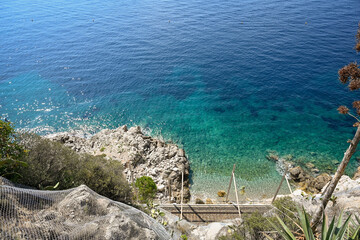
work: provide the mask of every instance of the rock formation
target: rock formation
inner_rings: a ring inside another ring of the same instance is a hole
[[[340,180],[333,194],[333,196],[326,209],[326,212],[331,216],[338,214],[342,211],[359,215],[360,211],[360,178],[353,180],[349,176],[343,175]],[[293,200],[304,206],[308,213],[312,214],[317,209],[320,204],[321,200],[321,194],[308,194],[299,189],[290,194]],[[324,191],[328,184],[323,187],[322,192]]]
[[[109,158],[123,162],[124,168],[124,173],[130,183],[140,176],[148,176],[152,177],[157,186],[158,190],[157,199],[162,200],[167,199],[169,188],[169,181],[171,186],[172,201],[180,202],[181,180],[181,172],[184,168],[184,198],[185,202],[190,201],[189,180],[189,163],[184,151],[174,144],[168,144],[163,141],[144,135],[141,131],[140,127],[131,127],[129,130],[125,125],[116,129],[106,129],[99,132],[89,138],[80,137],[70,133],[59,133],[47,136],[49,139],[60,142],[80,153],[87,153],[95,155],[104,155]]]
[[[323,173],[315,177],[314,177],[306,172],[299,166],[292,168],[289,170],[290,176],[294,183],[298,185],[301,189],[307,192],[314,193],[319,193],[326,184],[331,180],[331,176],[327,173]]]
[[[313,163],[309,162],[305,164],[306,171],[301,167],[296,165],[292,155],[288,155],[284,157],[279,157],[277,153],[274,151],[269,150],[266,156],[268,160],[276,163],[278,170],[282,175],[286,168],[288,171],[287,178],[292,181],[293,184],[297,185],[300,189],[313,194],[319,193],[322,189],[331,179],[330,175],[326,173],[319,174],[319,170],[315,166]]]

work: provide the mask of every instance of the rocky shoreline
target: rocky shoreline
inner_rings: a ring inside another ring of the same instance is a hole
[[[293,161],[293,157],[290,155],[283,157],[279,157],[273,150],[265,157],[270,161],[275,162],[279,173],[282,174],[286,171],[287,173],[287,178],[296,188],[308,193],[315,194],[320,193],[325,185],[330,181],[332,177],[327,173],[320,173],[319,169],[317,169],[315,165],[309,162],[305,164],[305,169],[300,166]]]
[[[48,135],[47,138],[61,143],[80,153],[86,153],[94,155],[103,155],[108,159],[120,161],[124,167],[124,173],[129,183],[142,176],[151,176],[158,188],[157,201],[161,203],[169,202],[169,193],[172,202],[180,203],[182,170],[184,168],[184,202],[190,201],[190,183],[189,179],[190,165],[184,150],[174,144],[170,144],[158,139],[145,135],[138,126],[129,128],[125,125],[115,129],[105,129],[91,136],[80,132],[65,132]],[[110,236],[116,235],[131,236],[135,239],[169,239],[170,234],[175,239],[179,239],[184,233],[191,239],[215,239],[226,234],[233,225],[239,225],[244,219],[232,219],[203,225],[183,221],[167,212],[164,218],[168,223],[166,229],[144,214],[120,203],[114,208],[115,203],[98,195],[84,185],[77,188],[63,191],[71,193],[54,204],[55,209],[60,209],[59,212],[53,211],[49,213],[46,208],[40,214],[36,215],[39,219],[45,218],[51,213],[54,218],[54,225],[59,221],[64,221],[68,219],[74,220],[76,216],[80,219],[84,219],[84,223],[89,220],[89,216],[82,217],[82,213],[105,216],[104,219],[113,218],[117,220],[109,222],[97,220],[92,222],[93,229],[77,232],[80,227],[68,234],[82,234],[93,235],[106,233]],[[308,164],[303,168],[297,165],[288,157],[279,157],[273,153],[267,156],[268,160],[275,162],[280,174],[288,171],[287,178],[298,188],[292,194],[280,196],[278,198],[286,196],[291,198],[294,202],[302,206],[310,213],[314,213],[321,203],[321,195],[331,178],[328,174],[319,172],[315,167]],[[328,216],[334,216],[342,210],[354,213],[360,213],[360,166],[352,180],[347,176],[342,177],[326,210]],[[256,202],[260,204],[271,204],[271,199],[264,199]],[[122,227],[129,228],[135,229],[135,233],[121,231]],[[207,199],[201,204],[223,203]],[[225,197],[225,191],[218,191],[218,197]],[[143,226],[143,222],[151,223]]]
[[[169,201],[179,203],[181,199],[181,172],[184,168],[184,201],[189,202],[191,197],[190,192],[190,183],[189,179],[190,165],[184,150],[173,144],[166,143],[163,141],[143,134],[139,126],[129,128],[125,125],[115,129],[105,129],[93,135],[86,134],[79,132],[65,132],[48,135],[46,137],[54,141],[58,141],[80,153],[86,153],[94,155],[103,155],[107,158],[122,162],[124,169],[124,173],[129,183],[134,181],[141,176],[148,176],[152,177],[158,188],[157,199],[160,203],[169,202]],[[293,185],[307,193],[316,194],[321,192],[322,188],[331,180],[331,176],[326,173],[320,173],[318,169],[312,164],[306,164],[306,169],[296,165],[292,158],[288,156],[282,157],[278,156],[274,151],[270,151],[266,157],[267,159],[276,163],[279,173],[282,174],[286,167],[288,172],[287,177]],[[205,198],[207,203],[216,203],[216,199]],[[360,166],[359,168],[356,177],[360,176]],[[193,201],[198,199],[193,196]]]
[[[124,173],[129,183],[134,181],[141,176],[150,176],[154,181],[158,187],[157,200],[161,202],[169,201],[169,195],[172,202],[180,203],[181,193],[181,174],[183,168],[184,170],[184,201],[188,202],[190,199],[189,179],[190,165],[184,150],[173,144],[168,144],[161,140],[143,134],[139,126],[129,128],[125,125],[115,129],[105,129],[89,137],[85,137],[85,134],[79,134],[79,132],[66,132],[47,135],[46,137],[54,141],[58,141],[80,153],[86,153],[94,155],[103,155],[107,158],[122,162],[124,169]]]

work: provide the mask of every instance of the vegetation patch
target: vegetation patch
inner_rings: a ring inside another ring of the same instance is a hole
[[[275,208],[275,213],[267,215],[262,214],[258,212],[255,212],[251,214],[243,214],[243,221],[240,225],[236,226],[231,226],[227,235],[220,238],[222,240],[256,240],[267,239],[265,234],[273,236],[277,236],[278,235],[272,223],[277,221],[277,217],[283,221],[289,228],[295,231],[298,229],[293,219],[296,219],[297,213],[297,206],[295,202],[289,197],[285,197],[276,199],[273,204]]]
[[[95,156],[87,154],[79,154],[58,142],[54,142],[33,134],[23,134],[20,138],[22,144],[28,151],[27,155],[24,159],[28,166],[19,169],[19,173],[22,177],[16,182],[41,189],[51,186],[55,186],[59,183],[57,189],[66,189],[76,187],[82,184],[86,185],[93,190],[100,194],[116,201],[131,202],[131,192],[130,187],[123,174],[123,167],[121,163],[117,161],[104,159],[104,156]]]
[[[21,168],[26,167],[26,163],[22,161],[26,154],[26,150],[18,143],[16,133],[13,126],[10,122],[0,120],[0,176],[6,177],[10,180],[14,181],[20,177],[19,171]]]
[[[151,177],[146,176],[142,176],[142,177],[136,179],[135,185],[138,190],[138,198],[140,202],[145,203],[151,202],[154,198],[156,194],[157,190],[157,187],[155,183]]]

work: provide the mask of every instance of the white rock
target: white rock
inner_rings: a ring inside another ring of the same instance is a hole
[[[164,191],[165,187],[165,185],[161,184],[157,186],[158,191],[160,191],[160,192]]]
[[[185,152],[173,144],[169,145],[159,140],[143,135],[139,127],[133,127],[127,130],[126,126],[122,126],[116,129],[105,129],[94,135],[89,138],[83,138],[78,136],[87,136],[86,134],[80,135],[81,134],[74,135],[67,133],[52,134],[47,137],[55,141],[59,141],[72,148],[80,153],[101,154],[106,154],[106,158],[109,158],[120,161],[127,167],[132,165],[132,171],[135,179],[142,176],[152,176],[155,182],[158,186],[165,182],[167,183],[169,174],[163,173],[175,171],[172,174],[173,184],[179,187],[180,176],[182,167],[189,170],[189,164],[186,158],[178,156],[185,156]],[[124,174],[128,177],[125,177],[130,181],[131,171],[125,168]],[[172,192],[175,193],[180,192],[180,188]],[[106,150],[99,151],[103,146]],[[166,195],[163,199],[167,199]]]

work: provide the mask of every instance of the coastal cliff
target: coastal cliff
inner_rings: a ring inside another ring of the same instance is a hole
[[[115,129],[105,129],[90,137],[79,136],[76,132],[72,133],[68,132],[52,134],[46,137],[52,140],[60,142],[76,151],[80,153],[86,153],[94,155],[103,155],[107,158],[119,161],[124,165],[124,173],[129,183],[142,176],[150,176],[156,184],[158,189],[157,198],[160,202],[168,199],[169,194],[171,194],[171,201],[179,203],[181,196],[181,170],[184,169],[184,198],[185,202],[190,201],[189,176],[190,166],[184,150],[173,144],[168,144],[161,140],[144,135],[139,126],[129,128],[125,125]],[[171,190],[169,192],[169,182]]]

